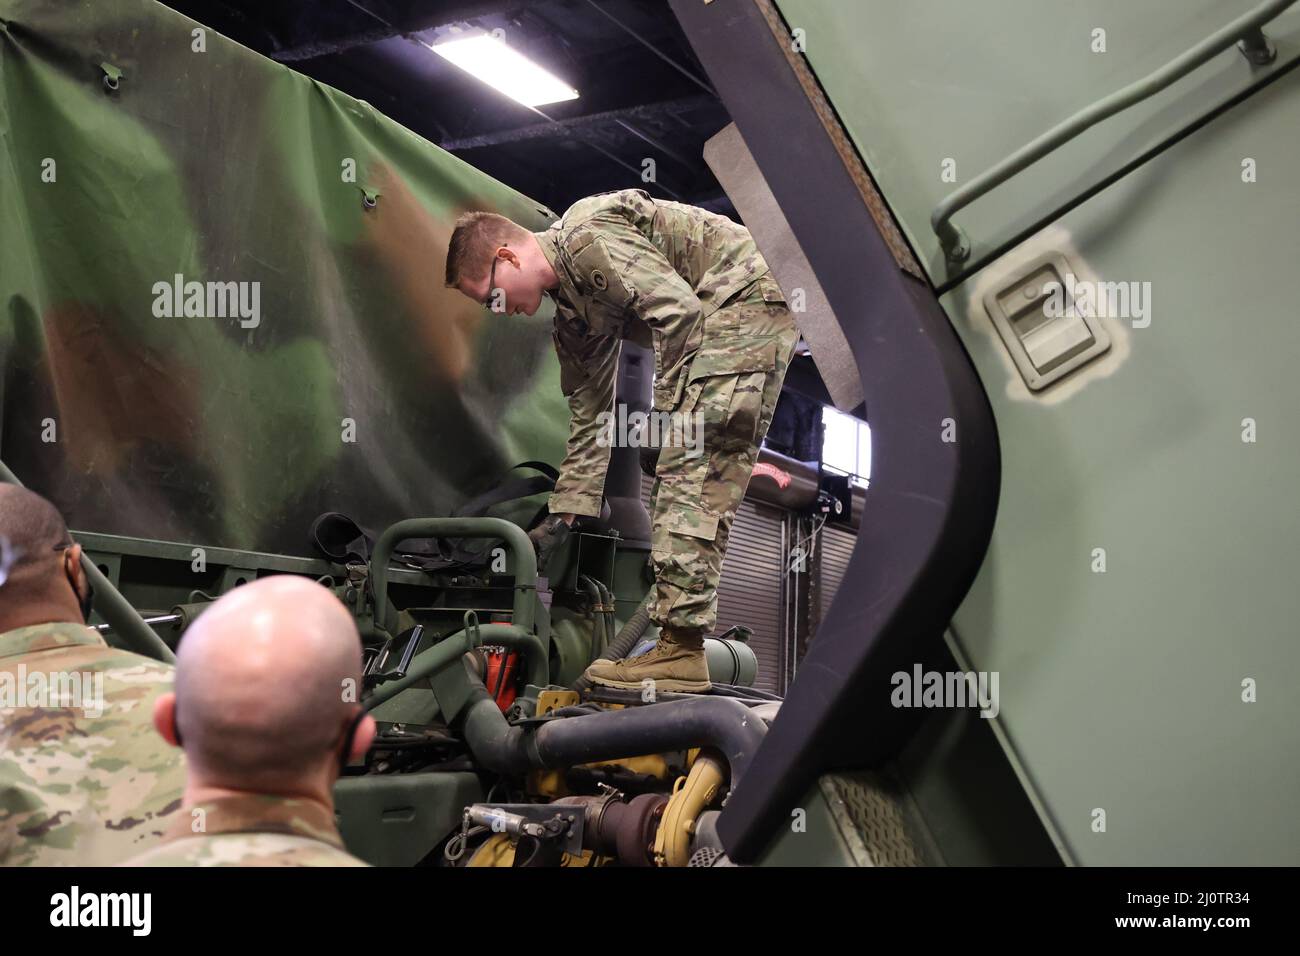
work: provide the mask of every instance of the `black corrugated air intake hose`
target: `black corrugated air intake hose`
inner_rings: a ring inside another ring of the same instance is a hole
[[[649,625],[654,592],[652,588],[636,611],[597,659],[602,660],[618,660],[624,658],[643,636]],[[590,687],[590,682],[580,676],[569,688],[581,693]]]

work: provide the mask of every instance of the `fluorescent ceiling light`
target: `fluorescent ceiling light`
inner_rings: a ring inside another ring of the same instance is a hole
[[[430,46],[433,51],[485,83],[526,106],[535,106],[578,98],[578,92],[546,70],[492,35],[480,35],[473,37],[448,41]]]

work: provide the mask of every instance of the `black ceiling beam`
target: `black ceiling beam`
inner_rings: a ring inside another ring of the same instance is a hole
[[[582,139],[583,134],[618,123],[652,120],[687,110],[711,107],[721,112],[720,102],[706,94],[606,111],[448,140],[437,144],[445,150],[454,151],[523,142],[536,139],[553,139],[559,137]]]
[[[358,19],[365,19],[368,25],[362,29],[351,30],[335,35],[317,37],[273,51],[271,57],[280,62],[290,62],[339,53],[352,48],[371,44],[394,37],[487,16],[512,16],[530,6],[538,5],[545,0],[471,0],[450,4],[436,0],[420,0],[407,4],[399,16],[391,17],[380,3],[364,0],[349,0],[350,4],[358,9]]]
[[[167,6],[197,22],[217,31],[238,43],[261,52],[275,49],[278,42],[274,30],[266,20],[259,16],[252,16],[237,4],[226,0],[168,0]]]
[[[717,94],[716,90],[704,80],[675,61],[648,39],[612,14],[595,0],[587,0],[590,6],[640,43],[675,70],[690,80],[710,95],[716,98]]]

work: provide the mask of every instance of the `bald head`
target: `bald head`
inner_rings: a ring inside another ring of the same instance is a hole
[[[72,543],[64,519],[52,503],[32,491],[13,484],[0,483],[0,631],[31,624],[82,621],[78,602],[85,592],[85,581],[80,566],[80,547]]]
[[[221,598],[187,630],[178,649],[175,684],[175,717],[192,771],[210,785],[262,792],[289,792],[337,767],[344,736],[359,710],[358,700],[361,678],[361,645],[351,615],[329,590],[304,578],[288,575],[265,578],[239,587]]]

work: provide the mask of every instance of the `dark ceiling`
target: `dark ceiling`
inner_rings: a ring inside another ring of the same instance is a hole
[[[704,142],[730,121],[665,0],[288,0],[167,0],[167,5],[246,46],[358,98],[497,179],[559,212],[584,195],[636,185],[656,196],[698,205],[739,218],[701,157]],[[535,109],[520,105],[431,52],[426,45],[464,26],[503,31],[505,41],[577,89],[580,98]],[[656,182],[642,182],[643,161],[655,160]]]

